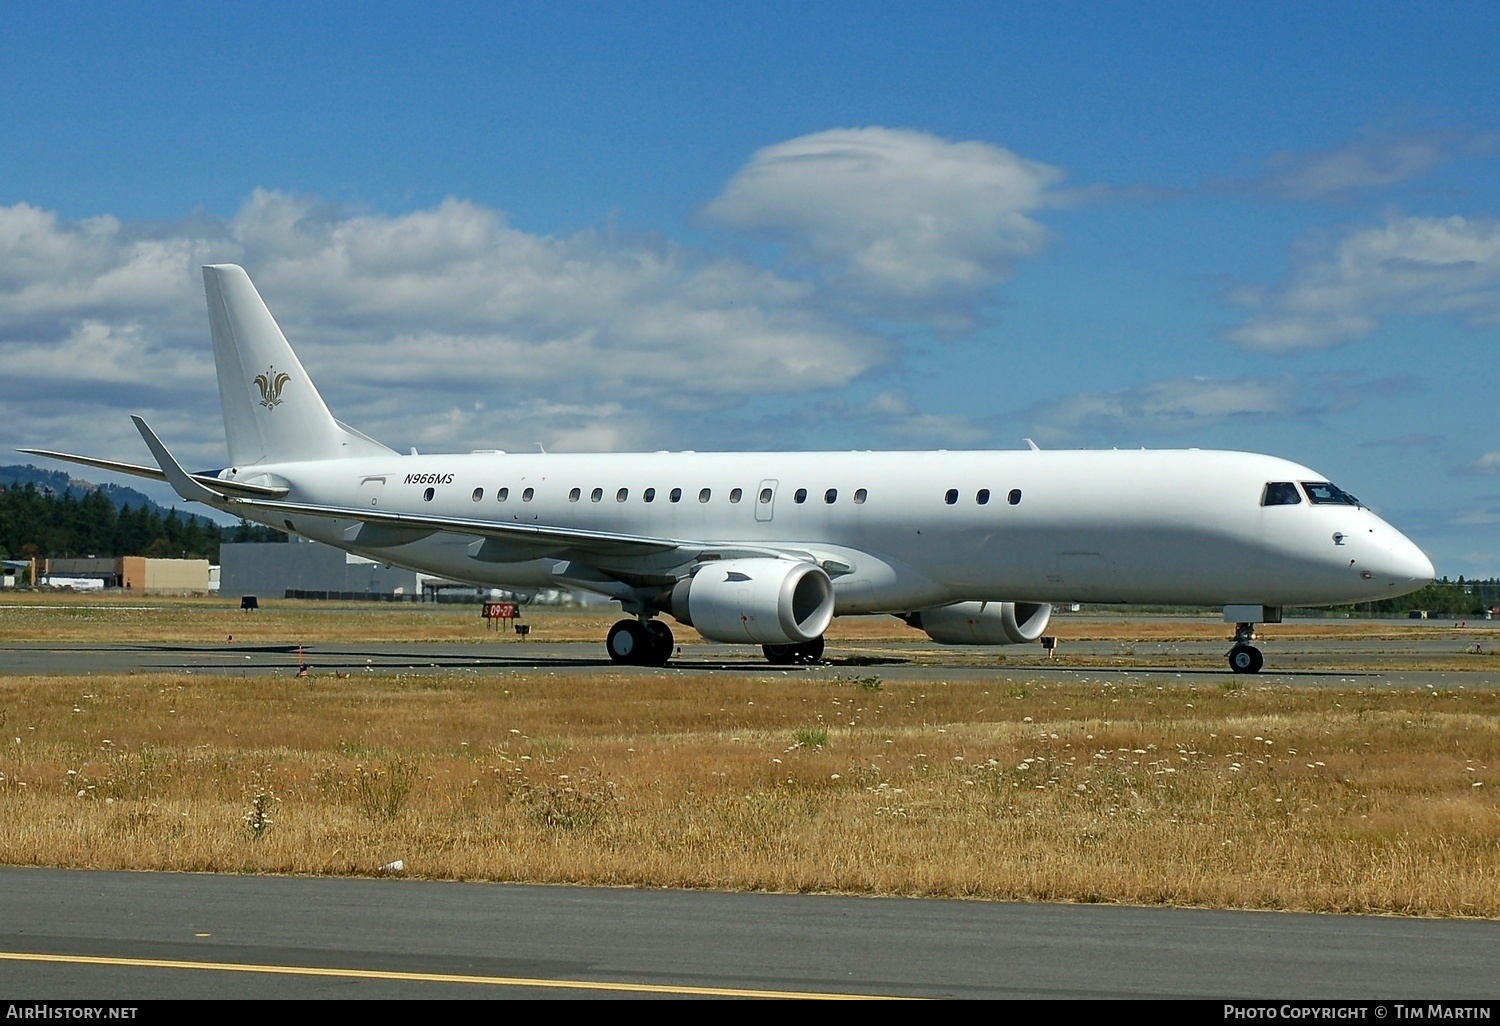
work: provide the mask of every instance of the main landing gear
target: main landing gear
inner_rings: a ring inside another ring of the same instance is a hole
[[[1239,674],[1252,674],[1259,673],[1263,665],[1263,656],[1259,649],[1248,643],[1254,639],[1254,624],[1249,622],[1239,622],[1236,627],[1235,642],[1228,655],[1228,662],[1233,672]]]
[[[631,665],[664,666],[673,654],[675,643],[672,631],[666,623],[656,619],[644,620],[625,619],[614,624],[606,637],[606,647],[613,662]]]
[[[773,644],[763,645],[763,652],[770,663],[777,665],[808,665],[816,663],[822,658],[825,648],[824,638],[820,636],[808,642],[789,644]]]

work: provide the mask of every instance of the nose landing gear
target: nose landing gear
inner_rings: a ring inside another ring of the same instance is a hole
[[[1228,654],[1228,663],[1233,672],[1239,674],[1252,674],[1259,673],[1263,665],[1262,651],[1248,643],[1254,639],[1254,622],[1238,622],[1236,629],[1234,643]]]
[[[1224,622],[1236,624],[1234,643],[1228,654],[1228,664],[1235,674],[1254,674],[1262,671],[1263,657],[1259,649],[1249,643],[1255,639],[1255,626],[1259,623],[1279,623],[1283,620],[1281,606],[1249,605],[1227,605],[1223,608]]]

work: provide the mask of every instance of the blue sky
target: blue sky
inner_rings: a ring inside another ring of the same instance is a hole
[[[1267,451],[1308,463],[1374,505],[1427,549],[1442,574],[1500,574],[1500,81],[1500,10],[1491,5],[826,4],[357,5],[158,5],[148,19],[105,4],[9,11],[0,80],[0,379],[6,399],[0,446],[41,445],[141,458],[126,413],[141,412],[193,463],[216,466],[224,457],[197,264],[226,259],[246,265],[338,416],[396,447],[528,449],[1015,447],[1027,435],[1048,446],[1203,446]]]

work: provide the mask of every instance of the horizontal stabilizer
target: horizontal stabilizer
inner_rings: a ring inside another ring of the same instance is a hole
[[[163,482],[168,481],[165,473],[159,468],[44,449],[21,448],[16,451],[27,454]],[[279,498],[288,494],[289,488],[222,480],[206,473],[189,475],[193,480],[210,488],[233,495],[250,497]]]

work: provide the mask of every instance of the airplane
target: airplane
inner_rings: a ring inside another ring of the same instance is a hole
[[[1205,450],[1070,450],[958,451],[543,453],[400,454],[333,417],[244,269],[224,263],[202,268],[230,463],[223,470],[187,473],[142,418],[132,418],[156,466],[37,449],[25,453],[168,482],[181,498],[393,565],[483,587],[571,589],[618,600],[623,615],[604,640],[611,661],[664,666],[675,651],[667,616],[715,642],[759,644],[772,664],[816,663],[834,615],[893,614],[941,644],[1020,645],[1041,639],[1057,602],[1218,606],[1235,631],[1227,662],[1234,673],[1259,673],[1264,656],[1251,642],[1256,624],[1279,622],[1283,607],[1348,604],[1400,596],[1431,582],[1435,569],[1420,548],[1348,493],[1306,466],[1264,454]]]

